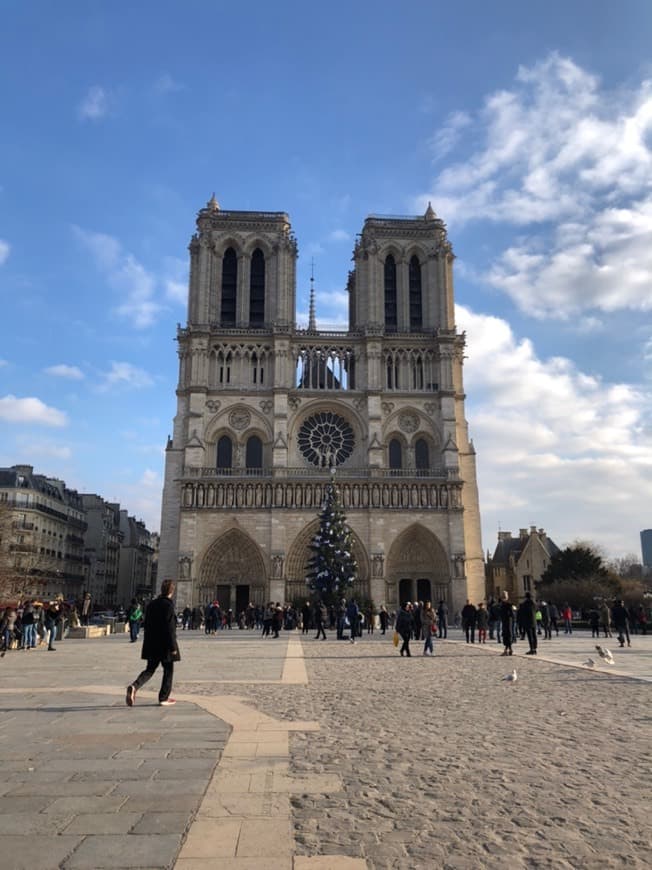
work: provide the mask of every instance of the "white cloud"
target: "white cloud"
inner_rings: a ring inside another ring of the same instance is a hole
[[[78,117],[83,120],[89,120],[94,121],[99,120],[107,114],[109,107],[108,95],[105,89],[97,85],[90,87],[81,101],[78,106]]]
[[[351,238],[350,234],[346,230],[340,229],[334,229],[329,235],[329,240],[335,242],[349,241]]]
[[[471,125],[472,121],[471,117],[467,112],[459,111],[455,111],[449,115],[443,125],[433,137],[430,142],[435,160],[440,159],[450,152],[460,139],[463,130]]]
[[[133,365],[127,362],[118,362],[112,361],[110,370],[102,375],[102,381],[99,387],[100,391],[107,391],[119,387],[125,387],[139,389],[152,386],[154,381],[150,374],[144,370]]]
[[[188,300],[188,267],[187,262],[178,258],[166,257],[164,263],[164,267],[166,274],[163,280],[166,296],[171,301],[185,305]]]
[[[545,528],[560,546],[565,542],[557,539],[571,528],[575,537],[600,540],[614,554],[633,549],[623,542],[622,528],[631,527],[633,539],[641,523],[640,507],[648,502],[652,479],[652,432],[645,422],[652,412],[652,393],[626,384],[611,384],[580,371],[571,360],[561,357],[539,358],[530,340],[517,340],[505,320],[476,313],[458,305],[458,325],[466,331],[468,342],[465,381],[468,414],[476,447],[485,548],[494,549],[498,526],[515,529],[532,523]],[[613,511],[618,510],[619,523],[613,523]]]
[[[179,92],[183,90],[184,86],[173,78],[169,73],[163,73],[154,82],[154,91],[162,95]]]
[[[44,369],[44,373],[54,376],[74,380],[80,380],[85,378],[84,374],[78,367],[65,364],[57,364]]]
[[[69,447],[45,441],[33,441],[22,445],[22,454],[31,457],[39,457],[66,460],[72,458],[72,452]]]
[[[7,260],[9,256],[11,248],[9,243],[1,238],[0,240],[0,265],[4,264]]]
[[[520,309],[541,318],[567,318],[584,311],[649,310],[652,304],[652,191],[649,180],[652,174],[652,81],[643,81],[637,88],[613,93],[602,88],[598,78],[555,52],[539,63],[519,69],[512,88],[488,95],[481,110],[473,116],[457,113],[470,147],[461,150],[464,158],[445,167],[436,178],[432,189],[417,199],[416,210],[421,212],[429,199],[449,223],[481,220],[521,227],[523,237],[499,254],[487,273],[489,282],[509,295]],[[451,118],[440,132],[445,144],[457,128]]]
[[[139,477],[132,482],[114,482],[117,490],[116,497],[124,508],[128,510],[129,514],[143,520],[150,531],[157,531],[160,526],[162,486],[162,478],[161,473],[148,467],[143,470]]]
[[[105,274],[108,284],[125,297],[123,302],[114,309],[116,313],[130,322],[135,328],[142,329],[152,325],[165,308],[155,300],[156,278],[132,254],[125,250],[118,240],[107,234],[87,231],[79,227],[73,227],[73,231],[78,239],[94,257],[98,269]]]
[[[8,361],[3,359],[0,359],[0,368],[9,365]]]
[[[10,423],[21,424],[33,424],[60,427],[66,426],[68,422],[67,415],[63,412],[46,404],[36,397],[19,398],[13,395],[8,395],[0,399],[0,420]]]

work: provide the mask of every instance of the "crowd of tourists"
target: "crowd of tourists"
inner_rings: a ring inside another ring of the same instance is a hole
[[[0,656],[4,657],[6,653],[12,650],[30,651],[40,647],[52,651],[56,650],[54,643],[57,637],[61,636],[66,618],[70,620],[75,618],[74,608],[67,612],[62,596],[46,603],[35,599],[25,600],[16,606],[12,605],[5,607],[0,618]]]

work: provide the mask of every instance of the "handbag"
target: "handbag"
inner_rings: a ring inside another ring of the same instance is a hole
[[[398,648],[399,642],[399,633],[396,631],[394,631],[393,638],[393,645]]]

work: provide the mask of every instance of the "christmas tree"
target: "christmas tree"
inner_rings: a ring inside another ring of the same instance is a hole
[[[308,562],[307,585],[326,604],[332,603],[341,596],[345,596],[352,587],[357,573],[357,565],[352,553],[352,534],[343,511],[334,477],[335,473],[333,468],[320,515],[320,527],[313,539],[310,546],[313,553]]]

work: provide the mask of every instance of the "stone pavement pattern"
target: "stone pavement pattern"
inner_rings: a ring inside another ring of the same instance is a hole
[[[652,856],[648,815],[651,721],[652,638],[634,639],[633,650],[613,650],[617,663],[608,675],[577,667],[593,650],[588,637],[552,639],[536,658],[499,658],[494,644],[479,648],[452,641],[436,645],[435,658],[400,659],[387,638],[365,638],[358,644],[291,639],[265,640],[244,632],[224,633],[213,639],[192,632],[181,635],[183,660],[177,668],[174,709],[156,706],[157,676],[138,696],[136,708],[124,707],[124,686],[140,670],[139,649],[122,637],[60,643],[56,652],[11,653],[2,661],[0,693],[0,746],[3,774],[0,783],[0,868],[171,868],[271,868],[275,870],[330,870],[350,868],[464,868],[520,867],[579,868],[648,867]],[[514,664],[520,679],[511,687],[499,679]]]
[[[652,854],[652,833],[648,811],[652,740],[649,679],[652,675],[652,638],[635,639],[633,650],[615,651],[616,668],[593,671],[578,666],[594,651],[589,637],[582,635],[548,641],[537,658],[524,657],[525,644],[517,644],[514,658],[500,658],[496,643],[480,647],[451,641],[436,644],[435,658],[421,657],[421,644],[413,643],[413,659],[400,659],[387,638],[362,639],[358,644],[304,641],[309,685],[237,687],[237,694],[250,696],[258,708],[275,717],[318,721],[319,731],[291,735],[291,771],[297,775],[339,775],[343,792],[292,796],[298,854],[346,855],[365,860],[369,868],[525,868],[574,868],[649,867]],[[520,674],[515,685],[504,684],[499,678],[514,666]],[[195,684],[194,691],[223,693],[229,687]],[[623,676],[638,673],[639,681]]]

